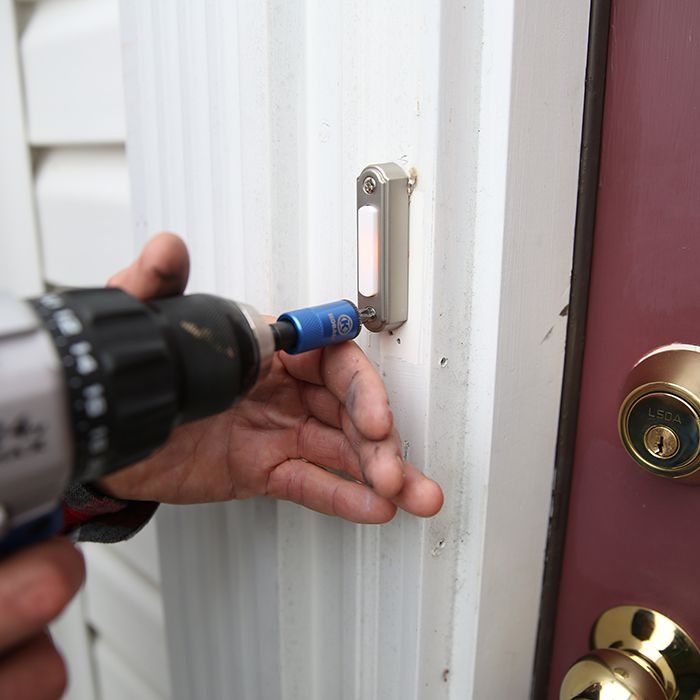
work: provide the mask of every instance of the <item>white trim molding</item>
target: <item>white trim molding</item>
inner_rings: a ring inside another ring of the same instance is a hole
[[[244,300],[269,313],[355,294],[355,176],[369,163],[396,161],[418,173],[411,208],[409,320],[394,335],[365,335],[361,342],[384,376],[409,459],[443,484],[447,499],[440,515],[425,522],[401,514],[382,528],[352,525],[265,500],[163,510],[159,523],[164,593],[175,697],[372,700],[526,698],[530,687],[553,470],[573,245],[589,4],[541,0],[460,3],[419,0],[360,3],[284,0],[255,3],[121,0],[128,138],[136,230],[141,239],[161,228],[185,233],[193,256],[192,290],[208,290]]]

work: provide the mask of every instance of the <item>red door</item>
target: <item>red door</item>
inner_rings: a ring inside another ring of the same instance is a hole
[[[632,366],[650,350],[674,342],[700,344],[700,3],[696,0],[612,0],[597,199],[585,344],[568,518],[551,657],[549,699],[559,698],[560,684],[569,667],[588,650],[592,625],[605,609],[624,604],[653,608],[676,621],[700,644],[700,487],[648,474],[631,460],[618,438],[617,419],[623,384]]]

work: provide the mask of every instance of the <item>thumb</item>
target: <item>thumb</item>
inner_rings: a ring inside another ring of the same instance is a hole
[[[107,283],[107,287],[118,287],[140,299],[150,299],[177,295],[183,292],[186,286],[189,272],[189,256],[185,243],[177,235],[170,233],[160,233],[147,242],[137,259],[126,268],[112,276]]]

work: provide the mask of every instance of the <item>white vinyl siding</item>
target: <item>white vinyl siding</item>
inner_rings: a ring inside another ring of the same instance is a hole
[[[29,142],[33,145],[124,143],[125,138],[124,111],[118,2],[114,0],[46,0],[37,3],[23,32],[20,45]]]
[[[2,101],[0,112],[0,288],[23,296],[36,295],[43,289],[38,237],[34,207],[33,182],[30,151],[27,144],[23,105],[23,89],[17,47],[17,22],[13,0],[0,0],[0,94]]]
[[[86,601],[86,618],[103,642],[133,675],[164,698],[170,697],[167,652],[163,631],[164,625],[162,606],[157,586],[110,551],[110,545],[86,544],[87,576],[85,595]],[[103,672],[98,665],[98,676]]]
[[[118,0],[40,0],[20,3],[0,1],[0,88],[3,100],[0,127],[0,283],[22,296],[37,295],[45,285],[68,286],[102,286],[109,276],[130,262],[136,252],[125,146],[124,104]],[[132,540],[124,544],[84,546],[88,576],[85,588],[51,630],[68,663],[70,683],[65,700],[111,700],[115,698],[166,700],[171,696],[161,591],[156,528],[154,522]]]
[[[48,148],[37,154],[35,185],[37,213],[44,260],[43,270],[45,281],[55,285],[86,286],[102,286],[112,274],[130,262],[135,250],[130,232],[132,226],[128,174],[123,146],[99,146],[88,147],[64,147]]]

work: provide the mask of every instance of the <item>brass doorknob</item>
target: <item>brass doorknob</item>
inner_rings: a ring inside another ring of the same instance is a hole
[[[685,631],[669,618],[654,610],[632,606],[618,606],[603,613],[596,622],[591,633],[591,652],[580,659],[570,668],[561,685],[560,700],[700,700],[700,651]]]
[[[622,403],[619,411],[618,422],[619,433],[626,450],[639,465],[656,475],[675,479],[691,477],[700,481],[700,347],[676,344],[660,348],[642,358],[631,371],[624,386]]]

